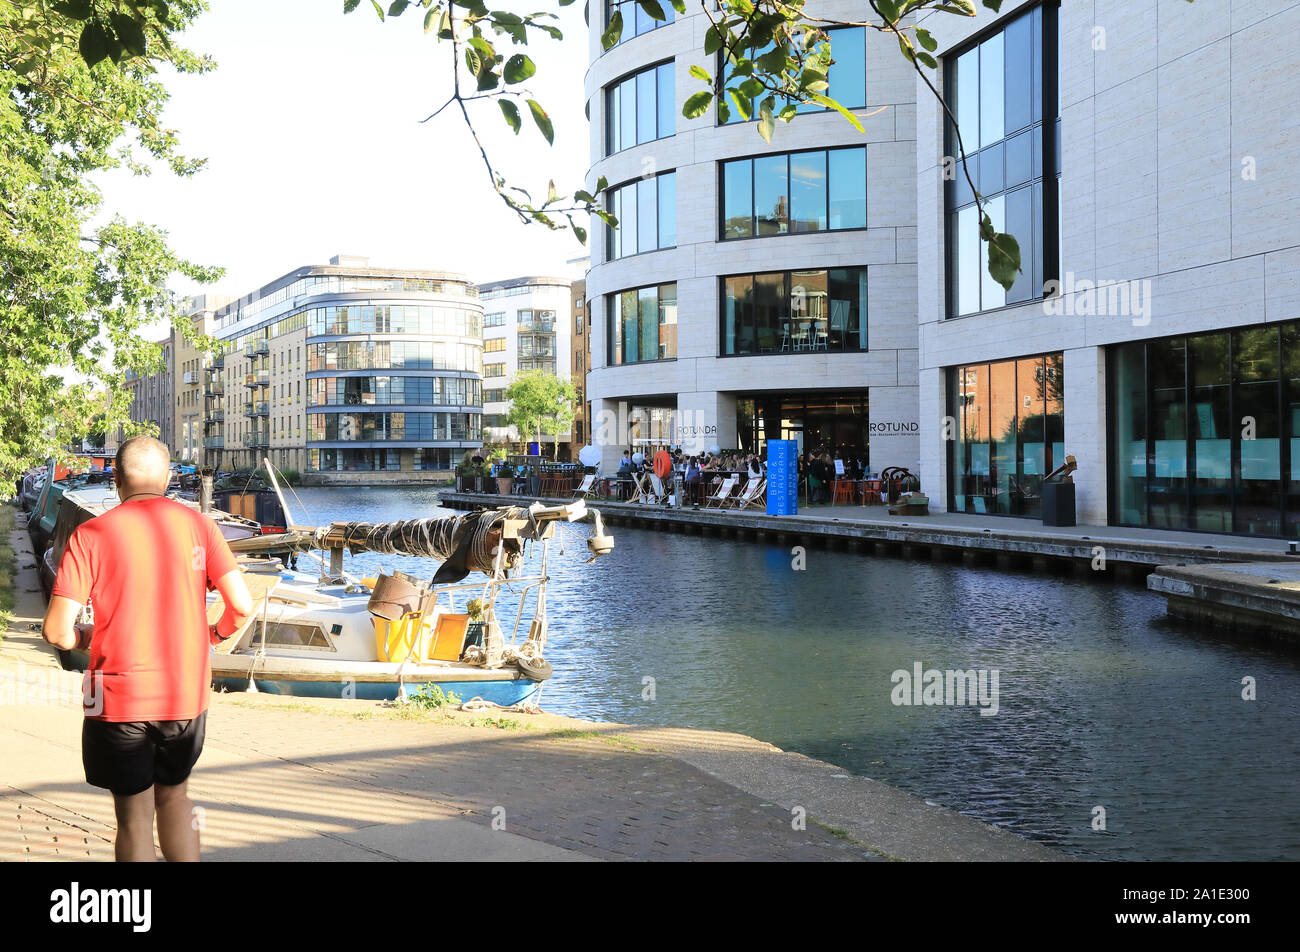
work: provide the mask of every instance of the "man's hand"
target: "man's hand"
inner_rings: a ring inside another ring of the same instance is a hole
[[[217,634],[222,638],[227,638],[242,627],[252,613],[254,605],[241,572],[236,568],[215,581],[215,585],[223,600],[225,607],[224,611],[216,626]]]
[[[51,598],[43,626],[44,639],[51,645],[62,650],[70,650],[78,646],[79,634],[76,629],[75,622],[83,606],[67,597],[55,595]]]

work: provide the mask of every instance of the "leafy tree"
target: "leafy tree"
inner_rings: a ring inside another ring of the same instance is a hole
[[[143,175],[155,159],[179,175],[191,175],[203,165],[179,154],[176,136],[158,117],[168,95],[157,74],[161,63],[188,74],[205,72],[212,62],[173,45],[173,38],[205,7],[201,0],[0,0],[0,307],[0,476],[7,481],[89,430],[136,432],[128,417],[130,399],[121,374],[126,368],[145,374],[162,368],[161,348],[142,340],[138,330],[147,322],[179,315],[178,304],[166,287],[169,277],[179,273],[198,281],[214,280],[220,272],[185,261],[170,250],[163,230],[117,217],[95,228],[89,226],[103,205],[93,174],[122,164]],[[176,321],[182,332],[192,336],[189,321]],[[83,381],[69,382],[70,371]]]
[[[521,372],[515,376],[505,394],[510,405],[506,417],[509,424],[515,426],[521,434],[532,437],[539,443],[542,432],[555,437],[570,430],[575,415],[575,408],[578,398],[576,388],[570,381],[561,379],[543,370]],[[554,457],[558,458],[558,439],[555,439]]]

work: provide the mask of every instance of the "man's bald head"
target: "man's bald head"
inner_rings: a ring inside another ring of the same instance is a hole
[[[137,435],[121,444],[115,459],[115,481],[123,491],[123,498],[134,492],[165,492],[170,479],[170,453],[165,444],[151,437]]]

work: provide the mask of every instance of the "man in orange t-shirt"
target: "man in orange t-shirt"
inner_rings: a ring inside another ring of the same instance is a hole
[[[170,475],[167,446],[149,437],[134,437],[121,445],[113,472],[121,504],[78,528],[71,536],[60,561],[44,626],[45,639],[58,648],[88,650],[87,680],[96,687],[94,705],[87,704],[81,745],[87,782],[112,791],[118,823],[116,859],[154,861],[153,830],[156,812],[159,842],[168,861],[198,860],[199,838],[186,788],[189,775],[202,750],[211,676],[210,645],[238,631],[252,610],[251,597],[220,530],[212,519],[164,496]],[[217,625],[208,628],[205,596],[211,587],[221,592],[226,609]],[[94,607],[94,627],[74,624],[83,605]]]

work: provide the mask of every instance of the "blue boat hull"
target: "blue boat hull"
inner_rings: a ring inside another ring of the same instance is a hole
[[[358,700],[371,701],[396,701],[399,686],[393,682],[359,682],[345,687],[341,682],[327,682],[266,679],[260,677],[255,679],[257,690],[262,693],[285,696],[316,698],[345,698]],[[433,682],[446,694],[455,694],[461,702],[478,697],[502,706],[510,706],[534,698],[540,687],[540,682],[523,679],[512,680],[461,682]],[[212,683],[217,690],[239,692],[248,691],[248,679],[216,677]],[[422,684],[407,682],[406,687],[408,695],[420,692]]]

